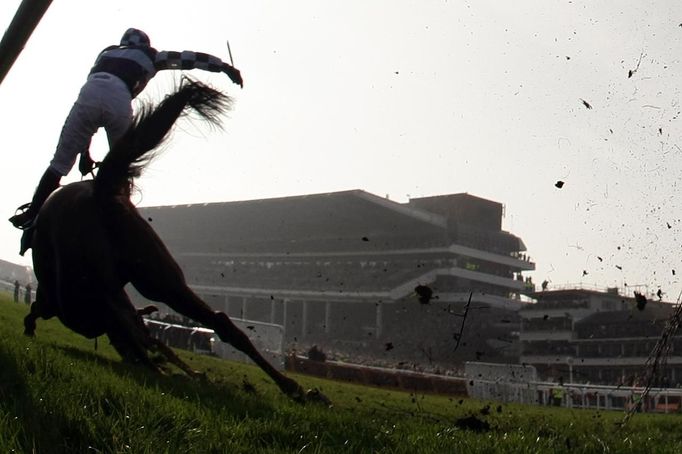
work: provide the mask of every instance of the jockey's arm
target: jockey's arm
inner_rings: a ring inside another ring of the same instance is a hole
[[[179,70],[184,70],[199,69],[212,72],[223,72],[227,74],[234,83],[243,87],[243,82],[239,70],[224,62],[219,58],[212,55],[200,52],[188,51],[176,52],[178,51],[161,51],[157,53],[154,64],[157,71],[170,69]]]

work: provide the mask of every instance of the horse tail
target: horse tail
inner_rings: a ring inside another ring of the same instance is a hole
[[[219,116],[230,109],[232,101],[230,97],[197,81],[183,77],[177,90],[156,106],[144,106],[133,120],[132,126],[112,148],[101,163],[94,184],[96,197],[105,197],[127,192],[133,178],[138,177],[154,155],[153,151],[164,142],[177,118],[193,111],[213,126],[220,127]]]

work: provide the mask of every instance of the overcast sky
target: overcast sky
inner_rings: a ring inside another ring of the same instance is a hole
[[[432,1],[428,0],[260,1],[116,1],[73,0],[54,2],[0,88],[4,182],[0,213],[9,218],[15,207],[28,200],[52,155],[62,124],[98,52],[117,41],[128,26],[145,30],[158,50],[191,50],[207,52],[228,60],[226,39],[246,82],[242,91],[225,76],[193,71],[194,76],[228,92],[237,102],[222,131],[212,131],[197,123],[182,123],[164,153],[138,182],[141,191],[133,199],[141,206],[242,200],[360,189],[401,202],[416,197],[465,192],[504,203],[506,211],[503,228],[523,238],[538,269],[532,275],[537,284],[546,278],[554,285],[577,284],[600,286],[647,285],[649,293],[661,288],[673,302],[680,292],[682,211],[678,181],[682,168],[682,126],[679,83],[682,77],[682,4],[678,1]],[[20,231],[0,222],[0,258],[30,265],[17,254]],[[140,98],[157,100],[170,90],[178,73],[156,77]],[[20,0],[4,0],[0,6],[1,27],[8,26]],[[107,151],[101,135],[93,143],[92,154],[98,159]],[[65,182],[79,179],[75,169]]]

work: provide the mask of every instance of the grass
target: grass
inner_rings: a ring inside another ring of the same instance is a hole
[[[615,453],[682,452],[682,417],[678,415],[636,415],[625,427],[619,427],[622,413],[502,404],[465,399],[418,395],[357,386],[295,375],[304,387],[319,387],[334,402],[333,407],[297,404],[282,396],[268,378],[256,367],[183,352],[181,356],[194,367],[207,372],[207,381],[191,380],[176,372],[161,377],[139,367],[122,364],[104,337],[95,351],[94,342],[69,332],[57,320],[39,321],[35,340],[22,335],[22,320],[28,309],[0,293],[0,452],[39,453],[371,453],[483,453],[610,452]]]

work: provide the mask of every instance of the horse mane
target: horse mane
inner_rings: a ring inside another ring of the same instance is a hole
[[[230,97],[197,81],[183,77],[176,91],[168,96],[156,106],[144,105],[136,115],[130,128],[112,148],[101,163],[94,184],[96,197],[105,197],[123,193],[128,193],[132,179],[139,176],[155,155],[154,151],[166,140],[173,125],[180,116],[193,111],[213,126],[220,127],[219,116],[230,109],[232,102]]]

